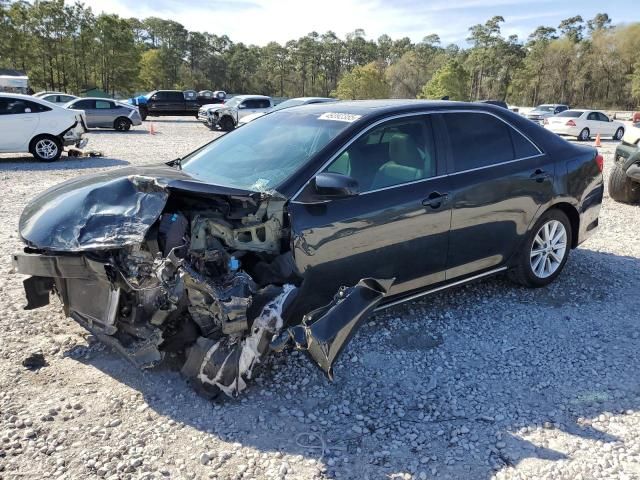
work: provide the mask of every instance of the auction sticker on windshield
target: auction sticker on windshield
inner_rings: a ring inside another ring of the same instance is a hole
[[[350,123],[355,121],[362,117],[361,115],[345,113],[330,113],[328,112],[323,114],[318,117],[319,120],[328,120],[341,121]]]

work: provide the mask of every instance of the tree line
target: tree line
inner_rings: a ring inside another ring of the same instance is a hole
[[[640,22],[614,26],[606,12],[585,21],[580,15],[565,19],[556,26],[539,26],[525,39],[501,34],[504,17],[495,16],[483,23],[471,26],[468,31],[469,48],[442,44],[438,35],[428,34],[419,42],[382,35],[375,40],[368,39],[363,29],[357,29],[341,38],[331,31],[323,33],[312,32],[301,38],[281,44],[274,42],[261,46],[233,42],[227,35],[189,31],[178,22],[154,17],[144,19],[124,18],[111,14],[96,14],[83,3],[68,4],[63,0],[40,1],[0,0],[0,67],[26,71],[34,89],[58,90],[76,93],[88,87],[99,87],[115,96],[162,88],[224,90],[229,92],[256,93],[286,97],[307,96],[334,96],[347,99],[378,98],[449,98],[459,100],[497,99],[518,105],[533,105],[545,102],[556,102],[579,106],[633,109],[640,103]]]

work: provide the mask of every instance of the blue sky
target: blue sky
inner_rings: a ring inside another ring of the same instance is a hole
[[[305,0],[90,0],[86,2],[97,12],[105,12],[141,18],[151,16],[174,19],[189,29],[227,35],[234,41],[263,45],[271,41],[285,42],[315,30],[321,33],[331,29],[342,37],[357,28],[363,28],[369,38],[375,39],[384,32],[395,38],[407,36],[416,42],[428,34],[439,34],[443,44],[454,43],[464,46],[469,26],[480,23],[495,15],[502,15],[505,19],[502,30],[504,35],[517,34],[522,40],[539,25],[557,26],[562,19],[579,14],[586,20],[601,12],[607,12],[615,23],[640,21],[640,0],[584,0],[578,1],[560,0]]]

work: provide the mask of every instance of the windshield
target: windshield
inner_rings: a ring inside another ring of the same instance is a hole
[[[536,106],[535,110],[544,112],[548,112],[553,113],[555,110],[555,106],[551,105],[541,105],[537,107]]]
[[[274,189],[286,179],[306,164],[307,160],[325,146],[343,130],[349,126],[349,122],[325,119],[321,112],[312,112],[294,109],[277,112],[253,121],[242,127],[221,137],[207,146],[183,159],[181,168],[194,178],[214,184],[255,191],[266,191]]]
[[[555,116],[558,117],[563,117],[578,118],[585,112],[573,110],[567,110],[565,111],[560,113]]]
[[[238,106],[241,103],[242,99],[238,97],[235,97],[229,100],[224,103],[225,107],[229,107],[233,108]]]

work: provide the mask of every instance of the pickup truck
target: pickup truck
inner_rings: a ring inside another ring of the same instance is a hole
[[[137,106],[143,121],[148,116],[175,116],[192,115],[197,117],[201,105],[214,103],[217,101],[221,103],[224,101],[224,96],[221,98],[215,98],[193,95],[191,91],[187,92],[176,90],[157,90],[144,95],[130,99],[129,103]]]

